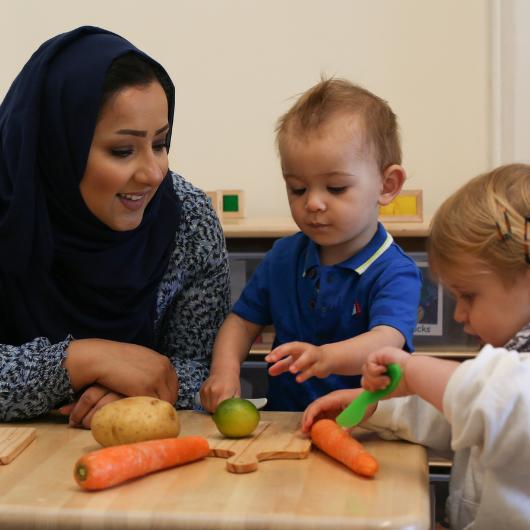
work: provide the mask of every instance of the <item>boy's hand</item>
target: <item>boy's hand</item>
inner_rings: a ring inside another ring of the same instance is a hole
[[[314,422],[323,418],[335,419],[337,415],[341,413],[363,390],[359,388],[357,389],[337,390],[326,395],[316,400],[309,405],[304,412],[301,424],[302,431],[305,433],[309,432]],[[377,405],[370,405],[367,409],[365,418],[370,417],[376,409]]]
[[[269,369],[269,374],[275,376],[287,371],[293,374],[298,374],[295,381],[301,383],[313,376],[321,378],[327,377],[331,372],[329,369],[326,356],[323,353],[322,347],[302,342],[290,342],[282,345],[274,349],[265,357],[265,362],[274,363]]]
[[[213,413],[220,402],[226,399],[240,396],[241,390],[239,375],[231,375],[227,373],[221,374],[212,374],[203,384],[200,389],[200,393],[201,403],[204,409],[211,413]]]
[[[394,363],[400,365],[403,375],[399,385],[395,391],[385,398],[403,396],[411,394],[410,389],[407,387],[405,374],[406,366],[411,358],[410,354],[397,348],[387,347],[369,354],[362,368],[362,373],[363,377],[361,383],[364,389],[371,391],[381,390],[387,387],[390,383],[390,379],[386,374],[388,364]]]

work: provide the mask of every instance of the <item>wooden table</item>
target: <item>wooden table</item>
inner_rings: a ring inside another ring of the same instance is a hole
[[[380,461],[380,472],[374,480],[362,479],[314,448],[305,460],[278,460],[261,462],[257,471],[246,474],[228,473],[224,459],[209,457],[201,461],[164,471],[101,492],[84,492],[79,489],[72,477],[74,462],[85,452],[99,448],[89,431],[70,428],[59,417],[21,424],[37,428],[37,439],[9,465],[0,466],[0,528],[8,530],[29,529],[178,529],[194,530],[225,529],[276,529],[289,530],[373,528],[398,529],[428,529],[430,524],[427,456],[423,447],[407,443],[382,441],[368,433],[360,433],[359,438]],[[200,434],[211,426],[211,418],[206,414],[181,410],[182,434]],[[282,422],[298,413],[262,412],[262,420]]]

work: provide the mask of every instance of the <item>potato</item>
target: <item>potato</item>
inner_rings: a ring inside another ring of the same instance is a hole
[[[91,423],[91,431],[95,440],[105,447],[109,446],[155,439],[177,437],[180,432],[180,424],[177,412],[172,405],[167,402],[152,397],[142,396],[130,397],[109,403],[94,413]]]

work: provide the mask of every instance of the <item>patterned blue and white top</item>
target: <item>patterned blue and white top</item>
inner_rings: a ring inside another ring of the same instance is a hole
[[[176,408],[192,408],[194,395],[208,374],[213,344],[217,332],[229,309],[230,295],[229,271],[225,241],[221,226],[209,199],[202,191],[192,185],[179,175],[172,173],[176,193],[182,204],[180,224],[175,237],[175,247],[167,269],[158,290],[155,330],[157,342],[156,350],[169,357],[177,372],[179,383],[179,395]],[[63,341],[53,344],[45,337],[39,337],[19,347],[0,343],[0,421],[8,421],[35,417],[46,413],[59,405],[73,400],[74,394],[67,372],[61,365],[69,344],[75,337],[67,336]]]

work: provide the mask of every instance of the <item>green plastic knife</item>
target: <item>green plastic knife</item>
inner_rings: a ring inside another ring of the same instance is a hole
[[[374,391],[363,391],[337,416],[335,421],[341,426],[346,428],[350,428],[358,424],[365,416],[367,406],[379,400],[392,392],[397,388],[402,376],[401,368],[398,364],[392,363],[387,366],[387,374],[390,378],[391,382],[385,389]]]

